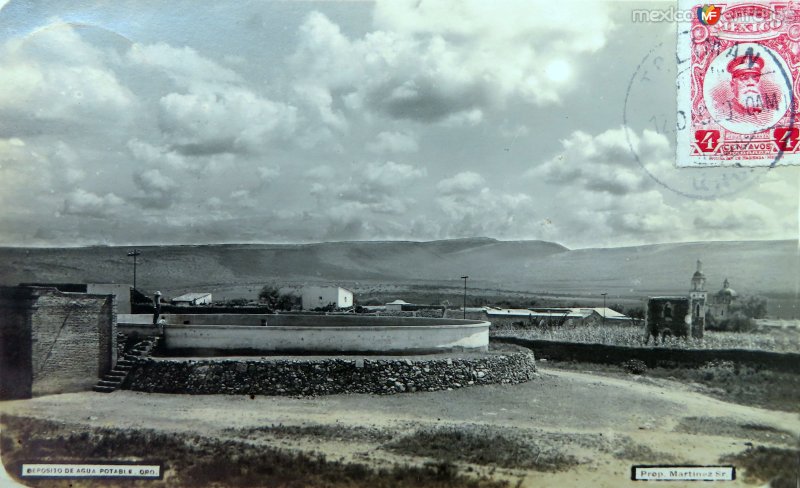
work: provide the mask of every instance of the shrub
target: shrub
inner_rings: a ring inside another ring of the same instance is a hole
[[[647,365],[643,361],[636,359],[632,359],[622,363],[623,369],[629,373],[633,374],[638,375],[644,374],[647,370]]]
[[[734,315],[727,319],[720,321],[716,326],[716,330],[735,332],[751,332],[757,328],[753,319],[748,317],[742,313],[736,312]]]

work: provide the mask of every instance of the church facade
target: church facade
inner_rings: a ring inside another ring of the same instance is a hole
[[[730,313],[730,306],[737,296],[726,277],[722,289],[718,292],[710,295],[706,289],[706,277],[702,270],[702,262],[698,259],[696,270],[692,276],[688,295],[649,297],[647,303],[645,318],[645,328],[649,337],[657,338],[669,335],[699,338],[704,336],[707,314],[717,320],[724,320]]]
[[[709,296],[708,310],[710,315],[718,322],[728,319],[730,315],[731,306],[738,296],[737,292],[730,287],[729,280],[726,278],[723,283],[723,287],[716,293]]]

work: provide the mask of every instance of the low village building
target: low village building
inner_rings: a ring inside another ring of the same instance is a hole
[[[0,287],[0,380],[0,400],[27,398],[33,396],[90,390],[117,362],[117,297],[104,288],[102,293],[88,293],[79,285],[66,292],[53,287],[28,286]]]
[[[401,299],[397,299],[384,305],[384,310],[388,312],[408,312],[432,310],[439,310],[443,312],[446,307],[442,305],[422,304],[409,303]]]
[[[332,306],[339,309],[354,307],[354,301],[353,292],[342,287],[336,286],[325,286],[311,285],[302,287],[301,301],[303,310],[310,310]]]
[[[507,309],[491,307],[484,307],[485,312],[488,319],[494,323],[505,318],[513,318],[526,321],[531,325],[544,326],[573,325],[578,326],[608,324],[619,324],[628,325],[633,321],[630,317],[609,308],[598,307],[594,308],[583,308],[579,307],[565,308],[560,307],[520,309]]]
[[[212,304],[212,293],[187,293],[174,298],[170,300],[173,305],[186,306],[208,305]]]
[[[391,302],[385,304],[384,309],[386,311],[396,312],[403,311],[403,307],[411,304],[401,299],[398,299]]]

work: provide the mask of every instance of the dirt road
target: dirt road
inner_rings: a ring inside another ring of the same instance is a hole
[[[581,464],[567,471],[555,473],[509,469],[491,470],[494,476],[512,480],[512,486],[522,479],[521,486],[595,486],[600,487],[641,486],[629,480],[632,464],[659,464],[659,458],[696,464],[718,464],[720,456],[745,451],[747,444],[785,446],[800,436],[800,415],[726,403],[695,391],[695,386],[634,376],[609,377],[587,373],[541,368],[538,378],[526,384],[471,387],[451,391],[410,393],[389,396],[343,395],[308,398],[224,396],[182,396],[121,391],[110,394],[82,393],[57,395],[0,403],[0,412],[77,423],[95,427],[142,428],[173,432],[186,431],[211,436],[236,436],[230,429],[248,429],[272,425],[295,426],[321,425],[382,428],[400,435],[419,429],[447,425],[477,425],[517,430],[531,436],[541,433],[563,434],[556,447],[581,458]],[[346,460],[377,465],[396,462],[420,463],[422,459],[397,454],[381,448],[380,442],[346,439],[266,437],[258,440],[287,448],[316,450]],[[632,447],[626,455],[585,444],[601,435],[611,445],[625,438]],[[741,476],[733,483],[715,483],[714,486],[745,486]],[[490,468],[474,466],[476,473],[489,472]]]

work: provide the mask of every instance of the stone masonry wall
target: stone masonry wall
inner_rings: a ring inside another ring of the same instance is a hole
[[[31,314],[31,363],[33,380],[32,391],[34,395],[90,390],[102,375],[111,369],[116,358],[115,303],[113,296],[64,293],[53,290],[42,290]]]
[[[423,359],[378,359],[360,358],[309,360],[285,359],[262,359],[244,360],[218,359],[186,360],[161,358],[141,358],[129,376],[125,387],[136,391],[166,393],[210,394],[291,395],[318,395],[344,393],[392,394],[401,392],[432,391],[463,387],[476,384],[519,383],[532,379],[536,369],[533,353],[514,353],[502,355],[490,354],[478,357]]]

